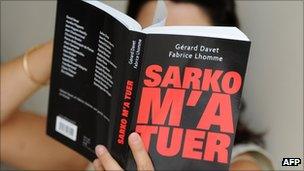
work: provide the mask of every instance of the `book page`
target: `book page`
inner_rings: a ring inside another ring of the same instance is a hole
[[[155,11],[152,24],[148,27],[156,27],[165,26],[166,21],[168,12],[167,9],[166,2],[163,0],[158,0],[157,2]]]
[[[94,6],[104,11],[115,18],[130,30],[137,31],[143,30],[139,23],[130,17],[123,13],[101,2],[96,0],[85,0],[83,1]]]
[[[236,40],[249,41],[248,37],[237,28],[235,27],[230,27],[210,26],[164,26],[162,27],[149,27],[143,30],[142,32],[148,34],[163,34],[182,35],[195,36],[210,37],[227,39]]]

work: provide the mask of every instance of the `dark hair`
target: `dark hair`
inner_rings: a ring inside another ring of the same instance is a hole
[[[257,133],[252,131],[247,125],[249,123],[244,123],[246,122],[242,121],[242,117],[241,117],[243,112],[245,111],[246,107],[246,106],[244,101],[241,101],[240,110],[240,117],[238,121],[236,132],[235,140],[235,144],[248,143],[254,143],[261,146],[261,147],[265,147],[265,144],[263,139],[264,133]]]
[[[206,10],[212,21],[213,25],[222,26],[232,26],[239,27],[239,23],[235,8],[235,0],[170,0],[177,3],[185,2],[188,3],[192,3],[197,5],[201,7],[202,9]],[[246,143],[254,143],[264,147],[263,133],[259,134],[254,132],[248,128],[246,124],[241,121],[241,118],[239,118],[235,139],[235,144]],[[129,6],[128,4],[127,14],[132,18],[136,19],[140,11],[144,4],[150,0],[129,0]],[[240,108],[241,114],[245,109],[245,104],[243,101]]]

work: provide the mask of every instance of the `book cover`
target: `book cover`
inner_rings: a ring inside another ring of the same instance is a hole
[[[76,1],[70,2],[58,1],[57,10],[52,70],[47,125],[47,134],[81,154],[92,161],[96,158],[94,150],[96,145],[100,144],[105,145],[113,156],[123,168],[131,170],[136,168],[133,158],[127,143],[127,138],[130,133],[135,131],[140,134],[150,155],[156,170],[228,170],[238,118],[241,95],[244,81],[250,46],[250,42],[237,28],[203,27],[160,27],[141,29],[138,23],[119,12],[99,2],[87,1]]]

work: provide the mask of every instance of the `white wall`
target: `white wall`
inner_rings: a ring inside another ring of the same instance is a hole
[[[246,118],[250,126],[256,130],[268,132],[266,136],[267,148],[274,158],[274,163],[279,170],[291,169],[293,170],[297,168],[289,168],[281,167],[281,161],[283,157],[303,157],[303,2],[299,1],[238,1],[237,4],[243,30],[252,40],[252,47],[245,87],[244,94],[247,104]],[[52,38],[54,31],[55,5],[55,1],[1,1],[1,61],[5,61],[14,57],[20,54],[33,45],[47,40]],[[48,87],[38,92],[34,97],[27,101],[24,107],[35,111],[39,113],[46,113],[47,105]],[[122,11],[125,10],[126,1],[112,1],[107,3]]]
[[[244,32],[249,36],[252,41],[252,48],[247,72],[246,83],[243,96],[247,103],[246,119],[253,128],[267,131],[266,139],[268,151],[273,155],[274,162],[278,169],[289,169],[294,170],[295,168],[281,167],[281,162],[283,157],[303,157],[303,2],[297,1],[238,1],[238,9]]]

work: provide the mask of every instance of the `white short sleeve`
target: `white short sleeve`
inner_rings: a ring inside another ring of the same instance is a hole
[[[232,163],[235,161],[236,157],[242,154],[248,154],[254,158],[262,169],[263,170],[275,170],[274,168],[270,154],[267,152],[262,148],[254,144],[240,144],[234,146],[232,151],[231,162]]]

